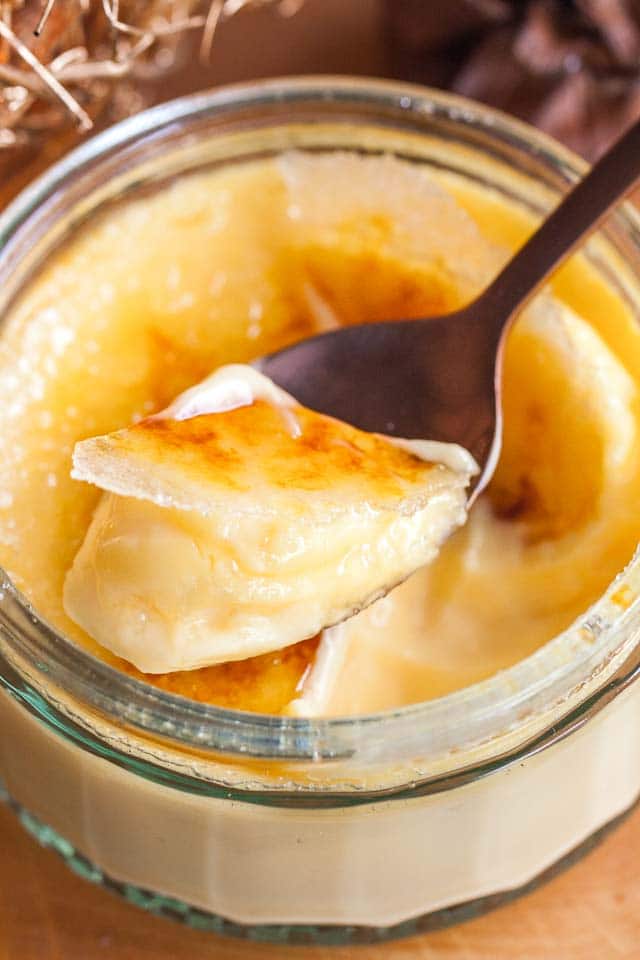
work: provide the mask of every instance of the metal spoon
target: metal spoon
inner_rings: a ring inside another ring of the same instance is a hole
[[[502,443],[501,379],[503,351],[506,335],[517,314],[551,274],[602,219],[640,180],[640,125],[639,121],[603,156],[582,181],[576,185],[478,298],[454,313],[424,319],[360,324],[318,335],[256,361],[255,366],[304,405],[353,424],[362,429],[401,437],[456,442],[471,452],[480,466],[470,502],[484,489],[494,473]]]

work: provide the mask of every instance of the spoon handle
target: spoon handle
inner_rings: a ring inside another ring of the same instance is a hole
[[[549,276],[622,198],[634,188],[640,179],[640,121],[637,121],[570,191],[541,226],[507,264],[476,302],[488,325],[498,325],[495,331],[497,338],[515,312],[524,306]]]

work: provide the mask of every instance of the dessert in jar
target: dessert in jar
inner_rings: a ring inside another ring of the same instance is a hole
[[[640,771],[633,762],[638,710],[635,674],[639,456],[640,343],[637,254],[628,210],[565,267],[518,321],[508,344],[505,368],[505,448],[492,486],[465,519],[464,491],[474,467],[461,451],[401,446],[303,410],[247,366],[256,356],[342,323],[445,312],[480,291],[579,168],[579,163],[531,130],[473,104],[401,85],[329,80],[261,84],[181,100],[126,122],[77,151],[22,196],[2,218],[3,327],[0,339],[1,559],[4,567],[0,768],[10,797],[34,829],[104,883],[158,910],[242,935],[363,941],[417,930],[467,913],[529,884],[631,806],[640,788]]]

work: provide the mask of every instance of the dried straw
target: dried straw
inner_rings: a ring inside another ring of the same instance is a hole
[[[12,147],[65,126],[72,120],[81,130],[89,130],[111,88],[125,79],[162,73],[172,65],[174,48],[179,37],[189,31],[201,31],[201,57],[209,61],[217,29],[223,21],[246,9],[271,5],[283,16],[291,16],[305,0],[153,0],[142,4],[128,3],[138,15],[129,22],[122,11],[120,0],[76,0],[77,17],[72,18],[74,30],[80,32],[80,40],[67,48],[53,36],[56,8],[68,8],[70,0],[43,0],[31,43],[18,26],[19,16],[24,23],[26,0],[0,0],[0,148]],[[39,56],[31,46],[38,46],[51,52],[45,57]]]

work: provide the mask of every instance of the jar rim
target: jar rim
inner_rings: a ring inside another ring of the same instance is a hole
[[[81,649],[47,623],[0,569],[0,650],[13,663],[19,662],[33,680],[55,685],[112,720],[192,749],[252,758],[287,760],[288,764],[321,760],[402,763],[414,756],[440,755],[448,750],[473,749],[474,762],[484,761],[496,750],[497,734],[521,727],[522,737],[535,740],[531,717],[546,717],[544,729],[557,731],[558,721],[591,696],[594,708],[613,677],[635,653],[636,640],[627,636],[640,608],[640,561],[637,554],[604,595],[573,624],[525,659],[483,681],[433,700],[368,715],[309,719],[248,713],[196,702],[159,689],[127,675]],[[324,76],[270,80],[221,88],[173,100],[118,123],[75,149],[29,185],[0,216],[0,286],[24,255],[33,226],[63,208],[68,186],[110,157],[119,157],[130,147],[140,149],[149,138],[160,144],[173,131],[197,131],[198,124],[248,108],[286,113],[295,103],[341,110],[357,123],[360,110],[366,108],[375,120],[376,111],[389,111],[422,132],[438,117],[461,130],[480,130],[488,142],[530,155],[552,168],[566,185],[583,173],[587,164],[543,134],[503,113],[451,94],[402,83],[344,77]],[[640,216],[629,206],[617,214],[617,227],[629,236],[634,250],[640,250]],[[612,597],[623,587],[634,600],[623,608],[616,606]]]

